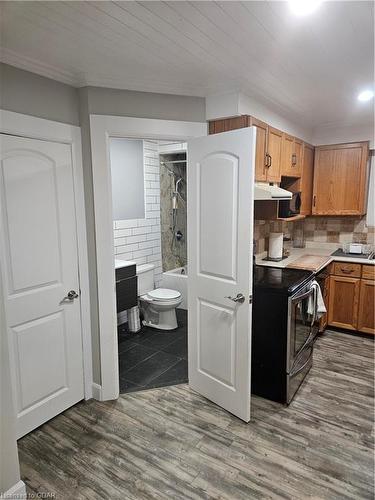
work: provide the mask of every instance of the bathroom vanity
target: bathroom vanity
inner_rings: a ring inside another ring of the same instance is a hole
[[[119,260],[115,260],[116,295],[117,313],[127,310],[137,305],[138,289],[137,283],[136,266],[135,262]]]

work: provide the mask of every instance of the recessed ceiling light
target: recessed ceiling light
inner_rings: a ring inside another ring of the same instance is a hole
[[[358,96],[358,100],[361,101],[368,101],[374,97],[374,92],[371,90],[365,90],[361,92],[360,92]]]
[[[289,3],[290,10],[296,15],[300,16],[304,16],[309,14],[313,12],[319,7],[322,2],[321,0],[291,0],[287,3]]]

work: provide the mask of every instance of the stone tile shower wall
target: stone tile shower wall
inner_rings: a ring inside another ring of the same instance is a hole
[[[294,224],[303,224],[305,237],[306,241],[312,241],[318,243],[322,243],[327,242],[341,245],[346,242],[365,243],[375,245],[375,228],[366,226],[366,217],[361,218],[355,217],[306,217],[306,219],[297,223],[280,221],[266,221],[256,220],[254,227],[254,238],[256,242],[256,253],[260,253],[268,249],[268,238],[270,232],[283,232],[292,236],[293,232]]]
[[[187,198],[186,167],[186,163],[180,164],[167,164],[168,169],[174,172],[176,181],[180,176],[183,180],[179,185],[179,191],[182,197],[178,199],[178,206],[175,232],[180,230],[183,236],[179,241],[173,237],[173,232],[171,228],[172,220],[172,196],[174,189],[174,179],[165,166],[160,165],[160,173],[161,199],[160,203],[161,225],[161,235],[162,263],[163,271],[166,271],[187,265],[187,217],[186,204]],[[186,159],[186,153],[181,154],[167,155],[161,155],[161,161]]]
[[[144,147],[145,219],[123,220],[114,221],[114,242],[116,259],[130,260],[134,261],[138,264],[153,263],[155,266],[155,285],[160,287],[162,271],[161,250],[160,200],[159,160],[158,143],[157,141],[144,140]]]

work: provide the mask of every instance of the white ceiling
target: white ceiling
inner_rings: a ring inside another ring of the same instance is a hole
[[[78,87],[88,85],[177,94],[204,96],[230,91],[241,91],[288,118],[313,126],[334,123],[351,125],[369,123],[373,117],[373,103],[360,103],[355,99],[359,91],[372,85],[374,72],[374,5],[372,1],[342,1],[324,2],[314,14],[303,18],[295,17],[284,1],[218,2],[158,2],[136,2],[28,1],[24,2],[2,2],[1,43],[3,61]]]

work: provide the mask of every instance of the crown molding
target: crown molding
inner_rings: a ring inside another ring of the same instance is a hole
[[[2,48],[0,52],[0,61],[2,62],[56,81],[78,88],[88,86],[107,88],[111,88],[121,90],[130,90],[143,92],[164,93],[174,95],[180,95],[200,97],[204,97],[209,89],[203,88],[198,92],[189,85],[181,85],[176,89],[175,85],[172,89],[168,82],[157,81],[150,79],[140,81],[136,79],[132,79],[127,76],[125,80],[102,75],[87,79],[82,75],[78,75],[58,68],[25,55],[19,53],[10,49]]]
[[[0,61],[2,62],[30,72],[35,73],[41,76],[51,79],[76,87],[80,87],[87,85],[82,80],[72,73],[60,69],[56,67],[42,62],[33,58],[26,56],[7,48],[1,48],[0,55]]]

